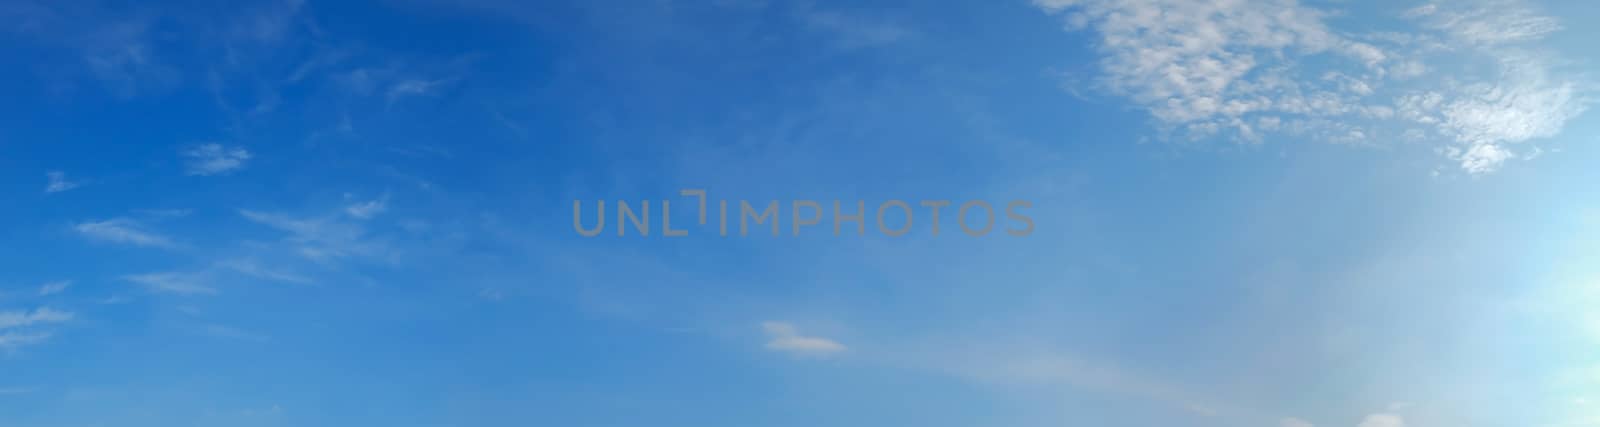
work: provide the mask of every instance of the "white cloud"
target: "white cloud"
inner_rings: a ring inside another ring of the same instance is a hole
[[[168,87],[175,76],[172,68],[157,61],[157,55],[149,40],[151,24],[144,21],[131,21],[114,24],[98,36],[105,38],[100,42],[85,48],[82,59],[94,75],[105,83],[107,87],[119,96],[130,97],[144,90]]]
[[[66,177],[65,173],[60,171],[51,171],[47,173],[47,184],[44,191],[47,193],[56,193],[68,191],[79,187],[81,183],[69,181]]]
[[[118,304],[123,304],[129,302],[128,298],[118,295],[104,298],[97,301],[95,301],[99,304],[109,305]]]
[[[1283,418],[1280,422],[1280,427],[1314,427],[1314,425],[1307,421],[1296,418]]]
[[[185,160],[187,174],[206,176],[230,173],[243,167],[248,160],[252,158],[252,153],[241,147],[229,147],[214,143],[196,146],[181,153]]]
[[[1512,145],[1554,136],[1589,104],[1576,77],[1561,74],[1530,44],[1561,28],[1558,22],[1514,1],[1456,3],[1419,7],[1403,14],[1414,27],[1410,32],[1359,33],[1330,28],[1323,18],[1336,12],[1307,7],[1294,0],[1235,1],[1159,0],[1132,2],[1113,0],[1034,0],[1043,10],[1064,15],[1069,29],[1097,32],[1103,88],[1140,106],[1165,127],[1193,138],[1224,137],[1256,143],[1272,133],[1338,142],[1367,143],[1397,141],[1404,135],[1428,138],[1441,145],[1440,151],[1469,173],[1487,173],[1520,156]],[[1444,73],[1448,78],[1416,79],[1425,72]]]
[[[340,221],[337,217],[311,218],[296,218],[281,214],[260,212],[248,210],[240,210],[240,214],[249,220],[288,233],[285,241],[298,255],[315,261],[326,262],[348,257],[377,257],[388,253],[388,247],[380,241],[372,239],[360,225],[347,221]]]
[[[143,286],[151,292],[190,296],[197,295],[212,295],[220,293],[215,284],[255,279],[294,284],[310,284],[315,283],[313,279],[288,270],[283,270],[262,265],[252,258],[235,258],[213,263],[205,268],[183,271],[157,272],[122,276],[122,279]],[[107,301],[109,303],[122,301]]]
[[[406,79],[393,84],[389,89],[386,95],[387,99],[387,104],[391,105],[402,97],[415,96],[429,95],[433,93],[444,84],[448,82],[447,80],[434,80]]]
[[[848,49],[886,45],[901,41],[916,34],[906,27],[890,22],[870,19],[834,11],[808,10],[801,13],[801,19],[812,29],[833,35],[842,49]]]
[[[353,217],[360,219],[369,219],[387,210],[387,197],[383,197],[378,199],[351,204],[345,208],[346,213]]]
[[[208,295],[217,293],[215,288],[206,284],[204,278],[197,274],[169,272],[131,275],[125,276],[124,279],[144,286],[153,292],[183,295]]]
[[[1460,147],[1450,147],[1449,154],[1470,172],[1490,172],[1506,160],[1514,158],[1506,143],[1553,136],[1559,133],[1566,122],[1585,110],[1575,82],[1558,80],[1549,76],[1550,72],[1534,58],[1506,57],[1501,67],[1507,78],[1497,82],[1479,82],[1456,88],[1455,99],[1441,106],[1438,114],[1439,130],[1459,142]]]
[[[1405,427],[1405,422],[1400,416],[1392,414],[1379,413],[1368,415],[1357,427]]]
[[[783,322],[768,321],[761,324],[763,330],[769,339],[765,347],[770,350],[783,352],[801,356],[829,356],[846,350],[845,346],[827,338],[802,336],[793,325]]]
[[[40,343],[49,338],[52,334],[42,332],[30,333],[16,332],[0,332],[0,349],[12,349],[28,345]]]
[[[75,317],[73,313],[54,310],[49,308],[36,308],[32,312],[24,311],[18,311],[0,312],[0,330],[32,326],[38,324],[60,323],[70,321]]]
[[[1426,27],[1445,32],[1457,39],[1473,44],[1484,45],[1493,45],[1537,40],[1548,34],[1563,29],[1558,20],[1553,17],[1539,15],[1526,8],[1518,7],[1503,7],[1510,2],[1501,2],[1500,7],[1484,7],[1466,10],[1443,10],[1436,4],[1430,4],[1411,9],[1403,15],[1409,18],[1420,19]]]
[[[68,322],[74,319],[75,315],[70,312],[60,311],[45,307],[41,307],[31,311],[8,311],[0,312],[0,349],[13,349],[42,342],[52,335],[51,331],[40,329],[48,325]]]
[[[314,283],[312,279],[293,272],[264,267],[252,259],[235,259],[218,263],[218,267],[249,276],[274,281],[298,284],[307,284]]]
[[[57,282],[52,282],[41,285],[37,295],[46,296],[60,293],[65,291],[73,283],[70,281],[55,281]]]
[[[149,247],[171,248],[177,246],[172,240],[165,236],[144,230],[142,225],[136,221],[126,218],[115,218],[109,220],[94,222],[87,222],[74,225],[73,229],[81,235],[90,239],[122,244]]]

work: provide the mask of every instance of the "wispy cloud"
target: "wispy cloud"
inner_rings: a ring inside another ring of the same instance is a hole
[[[16,311],[0,312],[0,330],[30,326],[38,324],[58,323],[70,321],[74,318],[74,313],[54,310],[49,308],[37,308],[32,311]]]
[[[100,299],[95,302],[99,304],[108,305],[123,304],[129,302],[128,298],[119,295],[116,295]]]
[[[1313,423],[1297,418],[1290,417],[1288,418],[1284,418],[1280,420],[1279,425],[1281,427],[1314,427]]]
[[[0,349],[15,349],[21,347],[40,343],[51,337],[50,333],[43,332],[27,333],[11,331],[0,332]]]
[[[806,10],[801,13],[801,19],[811,29],[824,32],[834,36],[841,48],[849,49],[887,45],[912,37],[916,33],[904,26],[885,20],[868,18],[835,11],[815,10]]]
[[[527,138],[528,132],[524,126],[509,118],[497,108],[489,107],[489,111],[491,118],[514,133],[519,138]]]
[[[392,105],[397,101],[405,97],[429,95],[433,94],[440,87],[449,81],[447,80],[406,79],[397,82],[390,86],[386,94],[387,104]]]
[[[38,291],[38,295],[43,296],[47,296],[62,293],[73,284],[71,281],[55,281],[57,282],[52,282],[41,285]]]
[[[180,295],[209,295],[216,294],[217,290],[206,282],[202,274],[171,272],[139,274],[124,276],[125,280],[142,285],[153,292],[162,293],[168,293]]]
[[[186,173],[190,175],[210,176],[230,173],[244,167],[246,162],[252,158],[252,153],[241,147],[231,147],[213,143],[193,147],[181,152],[181,156],[185,159]]]
[[[228,25],[230,40],[259,43],[269,47],[275,46],[294,31],[295,19],[304,5],[305,0],[284,0],[267,2],[247,8],[235,18],[234,25]]]
[[[345,212],[351,216],[360,219],[370,219],[384,212],[387,208],[388,196],[386,195],[377,199],[366,201],[357,202],[346,206]]]
[[[177,245],[168,237],[145,230],[139,222],[126,218],[114,218],[108,220],[76,224],[73,228],[79,234],[89,239],[121,244],[148,247],[171,248]]]
[[[1403,14],[1415,27],[1406,32],[1366,33],[1331,29],[1323,18],[1333,13],[1291,1],[1241,2],[1074,0],[1034,0],[1042,9],[1063,15],[1068,28],[1098,32],[1102,87],[1139,105],[1164,126],[1194,138],[1221,136],[1248,142],[1262,141],[1269,135],[1291,135],[1345,143],[1396,142],[1413,138],[1437,142],[1440,152],[1471,174],[1494,171],[1509,159],[1525,157],[1515,145],[1556,135],[1591,103],[1577,77],[1560,73],[1532,43],[1561,28],[1555,18],[1544,16],[1516,1],[1474,2],[1428,5]],[[1450,79],[1421,79],[1417,76],[1430,69],[1449,70]]]
[[[234,272],[257,278],[280,282],[299,284],[309,284],[314,282],[311,278],[292,272],[263,266],[253,260],[247,259],[236,259],[218,263],[218,267],[224,268]]]
[[[45,307],[41,307],[30,311],[8,311],[0,312],[0,349],[11,350],[25,346],[41,343],[52,336],[52,331],[42,329],[49,325],[63,323],[73,320],[75,316],[72,312],[60,311]]]
[[[64,172],[58,171],[51,171],[47,173],[47,184],[44,191],[47,193],[56,193],[68,191],[79,187],[81,183],[68,180]]]
[[[777,351],[799,356],[828,356],[842,352],[847,349],[844,345],[826,338],[801,335],[793,325],[785,322],[768,321],[761,324],[762,329],[769,339],[765,346],[769,350]]]
[[[300,256],[313,260],[325,262],[350,257],[371,257],[380,256],[388,252],[388,246],[371,238],[359,224],[346,220],[342,221],[335,217],[311,218],[298,218],[282,214],[243,210],[239,213],[248,220],[289,233],[285,240]]]
[[[1446,9],[1436,2],[1416,7],[1405,12],[1403,16],[1409,18],[1421,18],[1427,28],[1442,31],[1457,39],[1476,45],[1495,45],[1520,42],[1536,41],[1551,33],[1561,30],[1562,26],[1556,18],[1540,15],[1524,7],[1519,7],[1514,3],[1502,2],[1498,4],[1490,3],[1479,3],[1485,7],[1462,10]]]
[[[315,283],[312,278],[290,270],[281,269],[261,264],[252,258],[234,258],[212,263],[203,268],[188,270],[157,272],[122,276],[122,279],[142,286],[152,292],[186,296],[211,295],[221,293],[218,288],[219,284],[258,280],[295,284],[310,284]]]

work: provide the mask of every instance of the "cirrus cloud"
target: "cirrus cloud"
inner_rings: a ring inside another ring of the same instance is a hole
[[[244,167],[245,163],[252,158],[252,153],[241,147],[229,147],[214,143],[196,146],[186,150],[181,153],[185,160],[186,173],[190,175],[208,176],[226,174]]]
[[[1098,34],[1100,86],[1145,110],[1165,129],[1196,139],[1216,137],[1256,143],[1274,135],[1363,144],[1418,140],[1434,143],[1437,151],[1471,174],[1492,172],[1511,159],[1530,157],[1540,150],[1525,143],[1556,135],[1591,103],[1582,80],[1561,71],[1536,42],[1562,28],[1557,21],[1525,5],[1509,1],[1430,4],[1396,13],[1406,31],[1345,31],[1330,25],[1328,18],[1341,12],[1310,7],[1293,0],[1231,1],[1183,0],[1122,1],[1112,0],[1034,0],[1038,8],[1063,16],[1067,29]],[[1428,72],[1446,73],[1438,79],[1418,78]]]
[[[10,350],[29,345],[40,343],[51,337],[54,332],[47,330],[40,330],[48,325],[68,322],[74,319],[74,313],[56,310],[46,307],[42,307],[27,311],[0,311],[0,349]]]
[[[770,350],[798,356],[828,356],[842,352],[848,349],[843,345],[828,338],[801,335],[796,327],[789,323],[783,322],[768,321],[761,324],[762,329],[769,339],[765,347]]]
[[[56,193],[68,191],[79,187],[81,183],[68,180],[64,172],[60,171],[51,171],[47,173],[47,184],[45,190],[46,193]]]
[[[86,238],[100,241],[146,247],[169,248],[177,246],[170,238],[144,229],[143,225],[137,221],[127,218],[114,218],[108,220],[79,223],[73,226],[73,230]]]

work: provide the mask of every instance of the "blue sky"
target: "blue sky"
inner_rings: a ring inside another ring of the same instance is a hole
[[[17,0],[1,3],[0,138],[0,326],[0,426],[1064,426],[1590,426],[1600,424],[1600,201],[1592,30],[1600,7],[1588,2],[1466,1],[1448,3],[1261,0],[1056,0],[980,2],[672,1],[85,2]],[[912,233],[886,237],[868,214],[865,235],[832,235],[830,217],[796,237],[788,233],[791,201],[909,201]],[[581,236],[573,228],[572,202],[672,201],[672,221],[687,237]],[[720,237],[700,225],[682,189],[705,189],[711,201],[779,201],[783,234]],[[948,207],[936,236],[921,200],[1030,201],[1031,232],[969,236]]]

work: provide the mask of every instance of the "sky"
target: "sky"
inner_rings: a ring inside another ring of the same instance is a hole
[[[0,243],[0,427],[157,426],[964,426],[1553,427],[1600,426],[1600,182],[1593,22],[1600,4],[1582,1],[1008,0],[987,2],[710,0],[42,1],[0,2]],[[742,205],[775,207],[770,222],[747,224]]]

